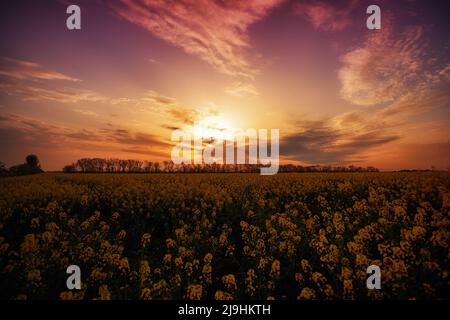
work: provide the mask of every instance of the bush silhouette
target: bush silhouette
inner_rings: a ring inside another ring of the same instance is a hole
[[[3,176],[8,175],[9,171],[8,173],[8,170],[3,162],[0,161],[0,176]]]
[[[27,175],[41,173],[44,171],[40,168],[40,165],[39,160],[37,156],[33,154],[31,154],[27,156],[25,160],[26,162],[23,164],[12,166],[10,169],[10,173],[14,175]]]
[[[32,168],[38,168],[40,167],[39,160],[37,156],[33,154],[31,154],[27,156],[25,160],[26,160],[26,164],[27,164]]]

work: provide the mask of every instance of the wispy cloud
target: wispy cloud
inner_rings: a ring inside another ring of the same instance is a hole
[[[38,63],[10,58],[1,57],[0,77],[2,77],[0,85],[0,91],[5,94],[14,96],[18,96],[25,101],[52,101],[64,103],[72,103],[89,101],[96,102],[105,100],[105,97],[93,91],[84,89],[64,86],[59,85],[59,82],[80,82],[81,80],[75,78],[56,71],[45,68]],[[51,81],[57,81],[58,85],[56,85]]]
[[[351,24],[352,18],[352,12],[358,3],[358,0],[345,1],[343,6],[335,3],[331,4],[327,2],[319,1],[307,1],[294,4],[294,13],[305,18],[315,29],[334,32],[343,30]]]
[[[201,110],[194,109],[192,108],[175,107],[167,110],[167,116],[176,124],[172,127],[182,127],[187,125],[189,126],[193,125],[196,121],[200,120],[206,117],[217,116],[218,112],[215,109]],[[171,126],[166,125],[166,128]]]
[[[112,129],[108,128],[109,129],[101,129],[93,136],[103,136],[105,140],[115,143],[121,144],[129,147],[136,146],[159,147],[168,147],[169,145],[158,137],[152,134],[141,132],[136,132],[121,128]]]
[[[372,31],[363,45],[352,50],[341,57],[342,66],[338,73],[341,84],[341,97],[357,105],[371,105],[392,102],[418,87],[423,82],[424,68],[423,56],[424,52],[424,43],[422,39],[423,27],[408,27],[396,37],[394,33],[391,22],[385,17],[382,30]]]
[[[109,99],[108,101],[111,105],[118,106],[124,108],[130,112],[135,113],[139,113],[143,114],[147,113],[158,114],[165,114],[174,108],[178,106],[179,102],[175,98],[164,95],[153,90],[148,90],[139,97],[125,97]]]
[[[383,146],[383,150],[394,150],[393,144],[389,144],[395,141],[395,145],[402,146],[402,156],[396,160],[398,164],[413,167],[409,163],[416,163],[420,168],[420,161],[405,161],[400,158],[418,151],[406,152],[405,145],[408,143],[412,145],[410,135],[417,135],[417,130],[411,124],[413,118],[440,108],[444,110],[450,108],[450,84],[446,66],[436,71],[429,77],[435,80],[432,85],[421,84],[412,93],[405,93],[393,102],[380,109],[371,111],[367,109],[363,110],[348,112],[326,119],[318,121],[304,121],[296,123],[296,128],[282,140],[281,151],[287,158],[299,160],[310,163],[325,163],[329,164],[346,163],[365,160],[368,155],[372,154],[372,161],[378,161],[373,156],[375,150],[382,150],[378,147]],[[445,145],[447,134],[440,128],[437,136],[442,137],[440,141],[436,141],[435,145]],[[433,119],[432,124],[433,128],[445,127],[445,119]],[[420,143],[416,141],[415,146],[422,145],[427,146],[429,142]],[[435,159],[441,166],[445,159]],[[386,164],[382,164],[387,168],[392,168]],[[422,161],[422,166],[427,162]],[[389,155],[383,155],[384,159]]]
[[[135,98],[118,98],[110,99],[109,102],[114,105],[131,106],[136,106],[138,107],[146,105],[147,106],[164,106],[168,107],[176,105],[177,103],[176,99],[171,97],[166,96],[152,90],[150,90],[145,92],[141,97]]]
[[[151,90],[150,90],[146,92],[141,100],[142,101],[151,103],[159,105],[170,106],[176,105],[177,103],[176,99],[174,98],[163,95],[155,91]]]
[[[0,115],[0,136],[6,139],[1,139],[0,146],[3,149],[8,150],[14,145],[15,149],[23,149],[23,152],[29,152],[30,148],[40,148],[43,150],[71,150],[76,149],[85,151],[90,149],[94,156],[96,151],[107,151],[116,152],[119,150],[126,150],[130,153],[135,153],[159,156],[168,150],[170,144],[155,135],[125,128],[110,126],[106,128],[92,129],[83,129],[71,128],[36,119],[31,117],[14,114],[5,113]]]
[[[414,154],[421,153],[417,150],[407,150],[408,146],[430,148],[436,156],[434,160],[442,169],[448,160],[437,156],[449,153],[443,152],[438,152],[438,146],[448,145],[448,134],[441,128],[446,128],[445,119],[436,119],[431,122],[433,128],[439,128],[437,134],[441,139],[432,143],[428,141],[411,143],[410,135],[417,135],[417,129],[411,125],[413,118],[422,115],[439,108],[443,110],[450,108],[450,86],[449,67],[444,65],[440,70],[424,71],[427,79],[432,81],[420,81],[414,85],[415,90],[411,92],[406,90],[399,93],[398,97],[393,101],[380,109],[374,110],[367,109],[349,112],[319,121],[304,121],[296,123],[296,127],[293,133],[289,134],[282,139],[281,151],[287,158],[299,160],[309,163],[324,163],[328,164],[349,163],[366,160],[369,156],[373,161],[391,169],[388,164],[373,157],[377,150],[396,150],[392,141],[401,151],[401,156],[394,157],[390,155],[383,154],[382,158],[388,158],[398,165],[406,167],[422,167],[429,162],[422,156],[420,161],[410,161],[405,158],[407,154]]]
[[[23,82],[5,82],[0,84],[0,90],[6,94],[20,96],[25,101],[51,101],[65,103],[73,103],[87,101],[97,102],[106,100],[105,97],[93,91],[89,90],[67,87],[47,89],[42,86],[29,85]]]
[[[443,106],[449,108],[450,108],[450,80],[443,80],[439,83],[437,83],[432,86],[418,89],[412,92],[406,94],[384,108],[380,109],[377,113],[378,116],[385,119],[390,118],[394,118],[398,121],[402,119],[405,122],[412,116],[425,113],[432,110]]]
[[[258,95],[258,92],[254,85],[250,83],[240,82],[234,82],[232,85],[228,86],[225,90],[225,92],[233,96],[240,97],[253,97]]]
[[[391,15],[387,15],[384,20],[383,28],[378,31],[372,31],[363,44],[347,53],[341,57],[342,65],[338,73],[341,84],[341,97],[346,100],[355,104],[364,106],[381,105],[382,107],[371,116],[377,121],[387,121],[392,125],[398,125],[406,123],[413,116],[444,106],[450,107],[450,62],[448,57],[444,59],[430,59],[429,56],[436,56],[437,52],[432,52],[428,43],[428,39],[423,27],[417,26],[395,27],[398,32],[394,32],[393,19]]]
[[[98,114],[90,110],[80,109],[79,109],[75,108],[77,109],[73,109],[71,110],[82,115],[86,116],[90,116],[94,117],[99,115]]]
[[[4,78],[0,84],[0,91],[8,95],[17,96],[26,101],[50,101],[64,103],[91,102],[99,102],[128,107],[130,110],[134,109],[138,112],[154,111],[161,107],[172,107],[178,104],[176,99],[161,94],[152,90],[147,90],[140,98],[109,98],[101,94],[91,90],[79,88],[55,85],[50,82],[50,80],[81,81],[58,72],[45,69],[37,63],[8,58],[0,58],[7,64],[0,69],[0,75]],[[75,109],[74,111],[85,115],[92,115],[92,111],[88,114],[85,110]],[[33,81],[37,79],[42,81]]]
[[[282,139],[280,150],[285,157],[314,164],[342,164],[364,160],[364,152],[399,139],[399,136],[388,132],[382,128],[382,126],[366,120],[362,118],[363,116],[357,113],[348,113],[337,117],[325,120],[317,121],[303,121],[296,124],[297,128],[295,133],[289,134]]]
[[[0,75],[12,78],[21,79],[28,79],[51,80],[81,81],[81,80],[61,73],[53,70],[48,69],[37,63],[5,57],[2,57],[1,59]]]
[[[182,49],[186,52],[197,56],[211,65],[218,71],[229,75],[247,78],[253,78],[256,71],[246,56],[245,51],[250,45],[248,34],[249,26],[262,19],[275,7],[280,4],[283,0],[212,1],[206,0],[189,0],[171,1],[157,0],[153,1],[137,0],[123,0],[111,6],[119,16],[128,21],[144,28],[156,36]]]
[[[161,62],[160,61],[155,59],[149,58],[148,61],[149,62],[153,64],[161,64]]]

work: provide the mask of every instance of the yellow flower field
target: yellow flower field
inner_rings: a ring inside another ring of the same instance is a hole
[[[262,176],[255,174],[49,174],[0,179],[0,263],[1,297],[5,299],[310,299],[409,299],[450,298],[450,216],[450,172],[422,172],[418,173],[345,173],[280,174],[273,176]],[[70,291],[66,287],[66,267],[72,264],[80,265],[82,275],[82,289]],[[366,286],[366,268],[373,263],[381,268],[381,290],[368,290]]]

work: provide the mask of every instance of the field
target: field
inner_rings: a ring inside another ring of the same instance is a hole
[[[253,174],[48,174],[0,179],[0,264],[1,298],[6,299],[399,299],[450,298],[449,273],[450,209],[450,172],[422,172],[418,173],[339,173],[281,174],[272,177]],[[66,267],[72,264],[80,265],[82,275],[82,290],[69,291],[66,287]],[[366,268],[372,264],[380,266],[382,290],[368,290],[366,286]]]

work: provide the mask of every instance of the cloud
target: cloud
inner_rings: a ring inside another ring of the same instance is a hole
[[[53,124],[30,117],[14,114],[5,113],[7,114],[0,114],[0,148],[3,150],[8,150],[9,156],[19,154],[25,154],[34,150],[39,149],[42,154],[59,151],[72,152],[77,149],[77,154],[87,154],[90,156],[94,156],[100,152],[113,156],[125,150],[129,153],[143,153],[160,157],[163,153],[169,158],[169,149],[171,145],[163,140],[159,137],[148,133],[110,126],[102,129],[80,129],[67,127]],[[21,161],[16,159],[10,161]]]
[[[51,125],[45,122],[36,119],[15,114],[5,113],[7,114],[0,114],[0,120],[3,128],[18,128],[24,131],[30,132],[34,130],[41,132],[46,132],[58,129],[60,128],[57,126]]]
[[[382,30],[372,31],[363,45],[352,50],[341,57],[342,65],[338,73],[341,84],[340,94],[343,99],[358,105],[366,106],[391,102],[418,88],[423,80],[424,72],[424,65],[422,57],[424,53],[424,45],[422,40],[423,28],[418,26],[408,27],[396,37],[389,19],[385,17]]]
[[[177,130],[183,129],[181,127],[168,125],[166,124],[165,124],[161,126],[163,127],[161,128],[167,129],[172,131]]]
[[[98,114],[94,112],[89,110],[79,109],[73,109],[71,110],[82,115],[86,116],[90,116],[94,117],[99,115]]]
[[[168,107],[172,108],[179,104],[175,98],[169,97],[152,90],[146,91],[140,98],[108,98],[94,91],[80,88],[66,87],[47,88],[47,84],[43,83],[37,83],[24,80],[14,80],[9,79],[0,83],[0,91],[10,95],[20,96],[25,101],[51,101],[63,103],[92,102],[100,102],[120,106],[127,108],[131,111],[142,112],[161,112],[161,107]],[[94,115],[92,111],[88,111],[77,109],[72,110],[85,115]]]
[[[255,86],[250,83],[236,82],[233,83],[233,84],[225,89],[225,92],[233,96],[238,97],[253,97],[258,95],[258,91],[256,90]]]
[[[89,101],[93,102],[104,101],[106,98],[99,94],[90,90],[70,87],[56,87],[49,81],[64,81],[79,82],[80,80],[63,74],[59,72],[47,69],[37,63],[10,58],[0,57],[2,64],[0,68],[0,74],[1,80],[0,87],[0,91],[8,95],[15,96],[19,96],[25,101],[52,101],[64,103],[72,103]]]
[[[177,104],[176,99],[162,95],[154,91],[150,90],[145,93],[143,99],[142,97],[141,101],[153,103],[159,105],[161,105],[172,106]]]
[[[350,113],[339,117],[327,120],[317,121],[305,121],[298,123],[299,128],[297,132],[285,136],[281,141],[281,145],[280,150],[282,155],[290,159],[294,159],[313,164],[342,164],[364,160],[364,152],[399,139],[398,135],[388,134],[381,128],[374,127],[370,122],[364,123],[357,114]]]
[[[168,109],[168,114],[176,123],[180,123],[183,125],[188,124],[190,125],[195,124],[194,123],[198,116],[198,112],[196,110],[188,108],[173,108],[169,110]]]
[[[197,121],[211,116],[217,116],[218,112],[212,109],[204,110],[198,110],[190,108],[176,107],[167,110],[167,115],[172,118],[174,122],[178,124],[182,127],[186,125],[191,126]],[[178,127],[177,125],[165,125],[165,127],[171,126]]]
[[[105,137],[105,139],[111,142],[126,145],[131,146],[166,147],[170,145],[163,141],[158,137],[151,134],[140,132],[132,132],[128,130],[124,129],[103,129],[95,135],[100,135]]]
[[[398,121],[402,119],[407,120],[409,117],[424,113],[443,106],[449,108],[450,108],[450,80],[442,80],[441,82],[437,82],[432,86],[416,90],[401,97],[396,101],[377,112],[378,116],[384,119],[390,118],[394,118]]]
[[[334,32],[343,30],[350,25],[352,20],[351,14],[358,3],[358,0],[350,0],[345,3],[345,7],[341,8],[338,6],[323,2],[312,1],[297,3],[294,6],[294,13],[305,18],[315,29]]]
[[[440,141],[422,143],[408,144],[418,149],[413,151],[406,151],[407,141],[414,141],[418,129],[413,125],[414,121],[428,112],[439,109],[448,114],[450,106],[450,63],[443,63],[432,68],[420,68],[416,75],[413,71],[422,64],[418,59],[419,55],[416,51],[416,43],[411,39],[417,39],[418,35],[412,36],[414,32],[408,37],[401,40],[403,53],[396,52],[401,55],[403,68],[399,71],[390,69],[396,67],[387,62],[376,66],[376,61],[361,69],[380,68],[379,72],[386,72],[387,79],[382,84],[372,83],[370,72],[367,78],[359,78],[364,84],[358,82],[354,84],[360,90],[368,83],[375,87],[368,93],[364,95],[364,102],[370,102],[374,104],[381,100],[387,102],[385,106],[374,110],[366,109],[349,112],[319,121],[307,121],[299,122],[295,131],[285,137],[281,142],[281,151],[287,158],[299,160],[310,163],[324,163],[331,164],[356,162],[368,159],[389,169],[393,169],[393,164],[410,168],[414,166],[425,168],[429,164],[422,156],[420,161],[411,161],[406,159],[410,155],[420,153],[419,148],[421,144],[432,151],[441,167],[445,164],[445,159],[437,157],[444,154],[438,147],[449,143]],[[439,126],[446,127],[445,118],[432,121],[433,129]],[[397,87],[388,89],[383,86],[390,80],[395,78]],[[389,154],[398,152],[402,147],[402,154],[399,158]],[[440,128],[437,136],[445,138],[446,134]],[[362,96],[359,94],[357,101],[361,103]],[[379,35],[372,41],[380,41]],[[387,159],[393,160],[389,166]],[[384,149],[376,149],[382,145]],[[386,149],[391,151],[385,155]],[[418,123],[423,123],[422,118]],[[386,41],[382,40],[380,45]]]
[[[245,55],[246,49],[250,47],[248,32],[249,26],[262,19],[274,8],[284,0],[248,0],[244,1],[200,0],[187,0],[173,1],[157,0],[153,1],[137,0],[123,0],[111,6],[118,16],[149,31],[156,36],[207,62],[220,72],[229,75],[247,78],[253,78],[256,71]]]
[[[431,54],[424,49],[427,45],[423,38],[423,29],[419,27],[407,27],[398,40],[392,36],[388,20],[387,30],[369,38],[365,45],[346,54],[343,58],[344,64],[339,73],[342,86],[341,95],[346,99],[356,104],[371,106],[369,105],[386,104],[373,115],[378,121],[389,121],[393,124],[405,123],[413,116],[425,113],[443,106],[450,107],[450,63],[448,59],[440,61],[434,60],[428,61],[423,57]]]
[[[137,98],[119,98],[109,99],[109,104],[120,106],[128,109],[133,112],[141,112],[164,113],[167,108],[173,108],[178,105],[178,101],[174,98],[163,95],[157,92],[152,90],[147,90],[141,97]]]
[[[39,86],[29,85],[22,82],[5,82],[0,84],[0,90],[10,95],[16,95],[21,96],[24,101],[51,101],[65,103],[74,103],[84,101],[98,102],[107,100],[105,97],[93,91],[82,89],[68,87],[49,89]]]
[[[148,61],[149,62],[153,64],[161,64],[161,62],[160,61],[155,59],[149,58]]]
[[[358,121],[361,131],[381,133],[381,139],[362,136],[362,141],[367,140],[367,146],[362,149],[362,153],[371,152],[371,147],[384,144],[397,139],[401,140],[373,153],[370,157],[375,162],[386,168],[401,167],[428,167],[428,162],[422,157],[416,161],[408,160],[411,155],[417,156],[421,147],[432,149],[436,159],[442,166],[445,161],[437,156],[445,154],[439,151],[439,146],[447,145],[439,138],[447,135],[441,131],[430,140],[421,137],[420,131],[414,123],[422,123],[425,117],[435,118],[432,111],[447,114],[450,106],[450,63],[448,57],[443,59],[429,58],[440,56],[438,52],[433,51],[424,28],[420,26],[396,27],[394,32],[392,16],[385,14],[381,31],[372,31],[363,44],[344,54],[341,58],[342,66],[338,73],[341,84],[341,97],[354,104],[364,106],[377,106],[372,111],[367,108],[360,112],[362,116]],[[445,126],[444,118],[434,120],[434,126]],[[416,150],[407,151],[407,144]],[[398,157],[390,154],[399,152]],[[355,128],[354,124],[349,124],[350,128]]]
[[[308,163],[341,164],[363,161],[370,158],[372,162],[381,164],[383,168],[392,169],[396,167],[428,167],[428,162],[423,156],[417,161],[407,160],[409,155],[420,153],[420,146],[430,147],[439,166],[442,167],[449,162],[437,155],[442,155],[446,153],[439,150],[439,146],[449,145],[447,142],[438,141],[433,143],[425,142],[421,144],[416,139],[415,144],[408,143],[418,150],[406,151],[408,141],[414,141],[418,130],[430,133],[428,129],[417,129],[414,125],[414,120],[426,113],[439,108],[448,114],[450,106],[450,82],[447,64],[440,69],[427,72],[427,79],[434,80],[418,84],[415,91],[405,93],[393,102],[380,109],[372,111],[366,109],[344,113],[331,118],[318,121],[308,121],[298,122],[294,132],[284,137],[281,142],[281,153],[288,158],[303,161]],[[433,121],[430,127],[438,131],[436,136],[443,137],[449,135],[437,127],[446,127],[445,118]],[[400,146],[402,151],[402,156],[394,156],[390,153],[400,152]],[[392,159],[391,164],[385,159]]]
[[[82,81],[76,78],[51,70],[47,69],[37,63],[5,57],[1,57],[2,67],[0,67],[0,75],[5,76],[10,78],[21,79],[57,80],[76,81]]]

